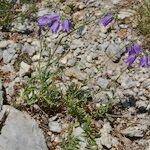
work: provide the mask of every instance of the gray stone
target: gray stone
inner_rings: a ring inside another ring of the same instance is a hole
[[[15,82],[10,82],[8,85],[7,89],[6,87],[6,92],[9,96],[13,96],[15,91],[14,88]]]
[[[105,146],[109,149],[112,147],[112,136],[110,134],[112,130],[112,127],[111,127],[109,122],[108,122],[104,124],[103,127],[100,132],[101,132],[101,139],[100,137],[101,144]]]
[[[113,4],[119,4],[121,1],[122,0],[111,0]]]
[[[145,88],[149,89],[150,89],[150,83],[150,79],[146,79],[148,80],[143,81],[141,85]],[[148,88],[148,87],[149,87],[149,88]]]
[[[60,59],[60,64],[67,64],[68,60],[73,58],[73,54],[69,53],[68,54],[64,56],[64,57]]]
[[[20,64],[20,68],[19,73],[20,76],[23,76],[29,73],[31,68],[31,66],[26,63],[22,61]]]
[[[62,54],[64,51],[65,50],[63,46],[60,46],[58,47],[56,52],[59,54]]]
[[[123,19],[128,18],[134,15],[135,11],[134,11],[130,9],[126,10],[128,9],[123,9],[119,12],[118,17],[118,19]]]
[[[84,132],[84,131],[81,127],[77,127],[73,129],[73,135],[76,136],[81,136]]]
[[[0,118],[3,116],[4,112],[9,110],[9,113],[4,126],[2,128],[0,136],[0,148],[3,150],[48,150],[47,146],[46,145],[44,137],[41,130],[38,126],[35,120],[31,119],[31,117],[25,113],[23,113],[20,111],[10,106],[8,106],[4,105],[3,108],[2,112],[0,114]]]
[[[3,62],[6,64],[10,62],[15,54],[15,50],[10,48],[8,49],[3,51]]]
[[[76,39],[74,40],[73,40],[71,45],[70,46],[71,49],[74,49],[84,47],[84,42],[80,39]]]
[[[0,41],[0,48],[6,48],[8,46],[9,42],[10,41],[4,40],[2,41]]]
[[[94,94],[93,99],[94,102],[98,102],[103,103],[103,104],[108,103],[109,99],[108,95],[106,94],[108,93],[106,93],[102,91],[103,92],[100,92],[96,94]]]
[[[150,140],[148,140],[147,143],[148,143],[145,150],[150,150]]]
[[[114,62],[119,61],[121,57],[121,55],[125,52],[125,48],[121,48],[120,45],[113,43],[114,44],[110,44],[107,48],[106,53],[109,58]]]
[[[4,73],[7,72],[13,72],[14,68],[11,64],[7,64],[7,65],[2,66],[2,68],[1,68]]]
[[[88,54],[86,58],[87,62],[92,63],[94,59],[98,57],[97,54],[98,53],[93,53],[93,52],[89,54]]]
[[[37,16],[42,16],[47,14],[51,11],[49,9],[44,7],[45,8],[40,8],[38,12],[37,11]]]
[[[65,75],[69,77],[73,77],[79,80],[84,81],[86,78],[86,74],[78,69],[76,68],[72,68],[74,67],[70,68],[65,71]]]
[[[50,118],[49,122],[48,127],[49,125],[49,130],[53,132],[60,133],[61,133],[62,129],[61,124],[56,121],[52,121]]]
[[[136,102],[137,109],[138,108],[141,110],[145,110],[147,107],[149,103],[149,101],[145,101],[139,100]]]
[[[74,49],[74,54],[72,55],[76,56],[80,55],[83,51],[79,48],[78,47],[75,51]]]
[[[148,126],[146,125],[140,125],[136,126],[132,126],[125,129],[120,132],[127,137],[131,137],[142,138],[144,136],[144,132],[148,129]]]
[[[106,79],[99,77],[101,78],[98,78],[97,82],[96,82],[98,86],[99,86],[103,89],[106,89],[108,86],[109,82],[110,81]]]
[[[26,52],[30,55],[28,56],[33,56],[35,54],[36,50],[35,51],[35,46],[33,46],[27,43],[25,43],[23,48],[22,49],[23,52]]]
[[[103,148],[103,147],[101,143],[101,139],[100,138],[96,138],[95,140],[99,150],[102,150]]]
[[[121,86],[125,89],[127,89],[135,87],[138,85],[138,81],[133,81],[133,79],[128,77],[127,75],[126,77],[122,77]]]
[[[11,24],[15,27],[12,28],[12,31],[16,31],[24,33],[24,32],[29,31],[31,31],[29,29],[30,27],[29,22],[28,24],[26,19],[22,25],[22,22],[20,21],[19,20],[20,20],[22,19],[18,17],[18,20],[17,18],[18,21],[16,21]]]
[[[72,134],[80,140],[79,144],[80,146],[79,150],[86,150],[87,142],[85,137],[84,136],[84,130],[79,126],[80,127],[73,128],[73,133]]]
[[[74,58],[72,58],[68,60],[67,65],[69,67],[73,67],[75,65],[76,61],[76,59]]]
[[[105,42],[103,43],[98,45],[97,48],[97,49],[100,53],[100,55],[105,55],[105,52],[110,43],[109,42]]]

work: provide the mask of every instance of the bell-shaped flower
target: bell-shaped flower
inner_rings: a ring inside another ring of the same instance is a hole
[[[129,55],[126,61],[124,62],[129,66],[131,66],[134,61],[135,61],[136,57],[135,55]]]
[[[141,46],[140,45],[136,43],[136,44],[129,45],[126,49],[128,53],[128,55],[135,55],[141,52]]]
[[[59,15],[55,13],[51,13],[53,14],[49,14],[39,17],[37,21],[39,26],[42,27],[44,27],[48,25],[52,25],[53,23],[54,22],[59,20]]]
[[[114,17],[110,14],[109,14],[102,16],[100,20],[99,19],[99,24],[104,26],[105,27],[110,23],[112,22],[113,18]]]
[[[39,17],[37,21],[39,26],[42,27],[46,26],[49,22],[49,18],[46,16],[42,16],[40,17]]]
[[[143,67],[148,67],[148,56],[147,55],[143,55],[140,59],[140,66]]]
[[[65,32],[69,32],[71,27],[71,22],[69,20],[65,19],[64,21],[63,19],[62,26],[62,31]]]
[[[55,23],[54,21],[50,27],[51,32],[53,33],[57,33],[59,29],[59,21],[55,21]]]

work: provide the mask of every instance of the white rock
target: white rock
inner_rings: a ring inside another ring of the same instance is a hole
[[[111,127],[109,122],[107,122],[107,124],[106,122],[101,130],[101,138],[100,138],[102,145],[106,146],[109,150],[112,146],[112,136],[110,134],[111,130],[112,132],[112,127]]]
[[[84,47],[84,43],[85,42],[81,41],[81,39],[77,39],[73,40],[71,45],[70,48],[73,49]]]
[[[84,132],[84,131],[81,127],[77,127],[73,129],[73,135],[76,136],[81,136]]]
[[[13,72],[14,68],[11,64],[7,64],[7,65],[2,66],[2,68],[1,68],[4,73],[7,72]]]
[[[49,125],[48,123],[49,129],[50,131],[58,133],[61,133],[62,129],[61,124],[56,121],[53,121],[49,120]]]
[[[111,0],[113,4],[119,4],[121,1],[122,0]]]
[[[15,54],[15,50],[10,48],[8,49],[3,51],[3,62],[6,64],[10,62]]]
[[[123,9],[119,12],[118,17],[118,19],[123,19],[128,18],[134,15],[135,11],[134,11],[130,9],[126,10],[128,9]]]
[[[86,150],[87,142],[85,137],[84,136],[84,130],[80,127],[75,127],[77,128],[73,128],[73,133],[72,134],[80,140],[79,144],[80,146],[79,150]]]
[[[15,83],[14,82],[10,82],[7,88],[6,87],[6,92],[9,96],[13,96],[15,91],[14,88]]]
[[[33,56],[34,55],[36,51],[35,46],[30,45],[29,43],[25,43],[22,49],[23,52],[26,52],[30,55],[28,56]]]
[[[22,61],[20,64],[20,68],[19,73],[20,77],[25,75],[30,72],[31,66],[26,63]]]
[[[144,132],[148,129],[148,126],[146,125],[139,125],[137,126],[133,126],[132,128],[132,126],[125,129],[121,131],[122,134],[128,137],[133,137],[142,138],[144,136]]]
[[[107,47],[107,48],[106,52],[110,59],[115,62],[119,60],[120,60],[120,59],[122,55],[125,51],[125,48],[121,48],[119,44],[113,43],[111,44]]]
[[[37,54],[33,56],[32,59],[33,62],[38,61],[40,58],[40,54]]]
[[[106,89],[108,86],[109,82],[110,81],[104,78],[98,78],[97,83],[97,85],[101,87],[102,89]]]
[[[0,41],[0,48],[6,48],[8,46],[9,42],[8,40],[2,40],[4,41]]]

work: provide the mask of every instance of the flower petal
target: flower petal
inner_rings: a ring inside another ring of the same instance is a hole
[[[59,21],[57,21],[53,22],[53,23],[50,27],[50,28],[52,32],[53,33],[57,33],[59,28]]]
[[[99,24],[101,24],[106,27],[110,22],[111,24],[112,19],[113,21],[113,16],[110,14],[102,16],[100,20],[99,19]]]
[[[71,27],[71,22],[69,20],[65,19],[64,21],[63,19],[62,26],[62,31],[65,32],[69,32]]]
[[[144,55],[140,58],[140,66],[143,67],[148,67],[148,56]]]
[[[136,57],[135,55],[129,55],[126,61],[124,62],[129,66],[135,61]]]

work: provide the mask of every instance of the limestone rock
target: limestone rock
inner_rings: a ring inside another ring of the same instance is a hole
[[[3,150],[48,150],[46,145],[44,137],[41,130],[38,126],[36,122],[28,115],[10,106],[5,105],[3,108],[2,112],[0,114],[0,118],[2,117],[5,111],[9,109],[9,113],[7,119],[6,118],[5,124],[2,128],[0,136],[0,148]]]

